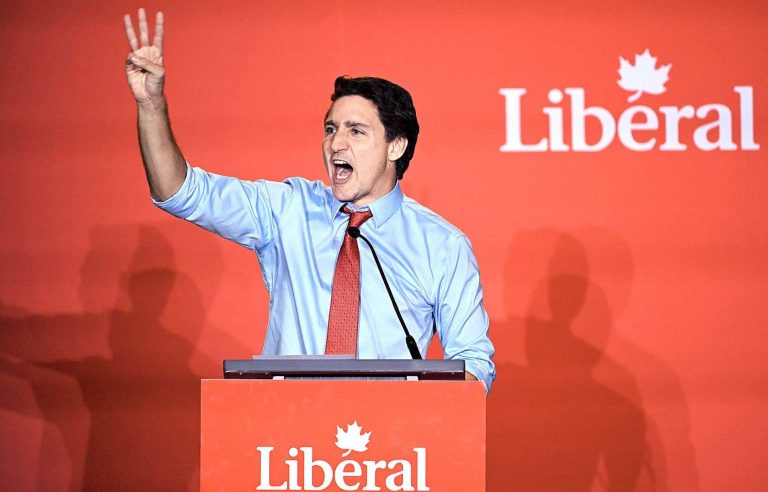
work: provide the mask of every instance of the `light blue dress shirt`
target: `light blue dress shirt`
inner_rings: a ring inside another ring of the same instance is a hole
[[[336,261],[349,217],[340,211],[342,204],[322,182],[291,177],[283,182],[249,181],[207,173],[201,169],[188,167],[185,181],[179,191],[167,201],[154,203],[163,209],[256,252],[270,297],[270,316],[263,351],[265,355],[324,354],[332,283]],[[482,292],[477,263],[468,240],[463,233],[436,214],[403,194],[398,183],[389,194],[369,204],[373,216],[359,228],[374,245],[403,317],[422,354],[426,352],[433,335],[433,319],[446,359],[464,359],[467,370],[490,387],[495,375],[492,344],[488,336],[488,317],[482,305]],[[358,339],[358,359],[410,359],[402,330],[368,246],[361,240],[359,246],[361,259],[360,324]]]

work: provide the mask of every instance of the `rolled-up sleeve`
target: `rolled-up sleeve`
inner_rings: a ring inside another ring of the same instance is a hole
[[[446,359],[464,359],[466,369],[484,383],[488,392],[495,377],[495,367],[492,361],[494,347],[488,336],[489,318],[482,304],[483,296],[479,276],[478,266],[469,242],[465,236],[453,236],[445,245],[445,271],[438,287],[438,297],[436,307],[436,323]]]
[[[203,228],[255,251],[262,249],[273,241],[276,232],[275,217],[271,196],[290,194],[292,186],[287,183],[275,183],[263,181],[249,181],[213,174],[198,168],[187,166],[187,173],[183,184],[176,194],[163,202],[153,201],[160,209],[191,222]]]

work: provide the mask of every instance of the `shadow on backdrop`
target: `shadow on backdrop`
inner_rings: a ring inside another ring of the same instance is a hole
[[[698,490],[692,448],[687,436],[688,420],[685,401],[674,373],[657,359],[617,335],[614,326],[617,315],[629,301],[634,266],[627,243],[609,232],[590,228],[575,235],[543,230],[522,233],[509,249],[505,291],[506,319],[491,321],[491,332],[497,351],[498,377],[488,402],[488,491],[671,491],[664,441],[656,423],[645,409],[635,373],[649,374],[649,383],[677,388],[670,394],[678,413],[670,417],[685,433],[682,445],[671,443],[675,451],[688,454],[675,465],[685,463],[681,482],[687,490]],[[632,360],[631,371],[623,360]]]
[[[176,268],[172,246],[158,229],[147,226],[113,226],[92,234],[91,248],[82,268],[81,291],[84,313],[41,316],[2,304],[2,324],[0,370],[6,375],[26,380],[34,393],[34,403],[18,404],[13,394],[0,398],[0,407],[45,420],[45,431],[39,445],[37,489],[60,489],[64,479],[72,490],[197,490],[199,446],[199,381],[202,375],[209,377],[219,374],[194,372],[190,366],[194,354],[197,360],[195,366],[220,371],[219,363],[196,353],[196,343],[205,327],[207,301],[193,279]],[[130,243],[136,247],[120,275],[113,264],[121,259],[116,250]],[[94,311],[106,290],[116,295],[109,309]],[[62,464],[62,456],[48,456],[59,446],[70,462]],[[219,263],[217,251],[204,256],[213,264]],[[213,278],[208,290],[216,288],[218,278]],[[248,353],[241,346],[233,352]]]

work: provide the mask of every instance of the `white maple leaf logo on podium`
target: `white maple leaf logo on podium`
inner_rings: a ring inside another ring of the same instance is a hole
[[[634,102],[644,93],[657,95],[663,93],[667,89],[663,86],[669,79],[668,75],[672,64],[669,64],[656,68],[657,58],[652,56],[647,48],[641,55],[635,55],[635,61],[634,66],[622,57],[620,57],[620,67],[618,71],[621,77],[617,84],[623,89],[635,93],[628,97],[628,102]]]
[[[371,431],[361,435],[362,428],[355,422],[347,426],[346,432],[338,426],[336,436],[337,439],[336,446],[343,450],[347,451],[341,455],[346,458],[352,451],[362,452],[367,450],[367,445],[369,442]]]

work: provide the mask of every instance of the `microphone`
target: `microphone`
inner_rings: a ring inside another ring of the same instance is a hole
[[[397,305],[381,265],[372,243],[364,236],[360,232],[358,227],[351,226],[347,228],[347,233],[354,239],[360,238],[364,240],[372,252],[374,259],[394,308],[400,323],[404,331],[406,344],[412,359],[423,359],[420,353],[414,338],[411,335],[408,330]]]

